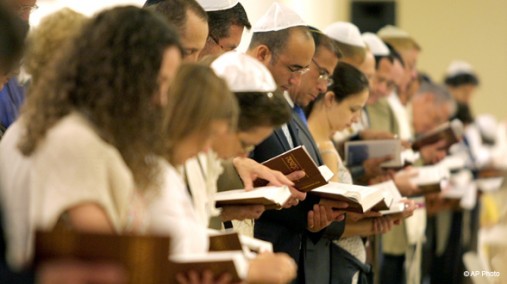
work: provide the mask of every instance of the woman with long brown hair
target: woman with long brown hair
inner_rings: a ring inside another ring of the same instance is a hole
[[[11,266],[19,268],[27,264],[32,254],[33,234],[35,229],[52,229],[58,222],[78,231],[109,232],[143,231],[146,223],[141,211],[143,191],[158,189],[160,179],[160,166],[149,157],[162,152],[162,138],[157,130],[161,129],[161,108],[155,103],[164,101],[168,86],[180,63],[181,53],[177,34],[160,18],[148,11],[133,7],[120,7],[100,13],[84,26],[78,37],[62,54],[54,68],[48,69],[32,87],[21,116],[6,133],[0,145],[0,194],[7,229],[8,259]]]

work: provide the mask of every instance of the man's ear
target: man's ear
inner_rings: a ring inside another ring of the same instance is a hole
[[[272,57],[272,53],[270,49],[265,45],[261,44],[262,45],[259,45],[255,48],[253,56],[262,63],[267,66],[271,61]]]

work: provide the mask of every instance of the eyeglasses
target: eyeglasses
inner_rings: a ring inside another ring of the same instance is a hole
[[[334,81],[333,80],[327,70],[323,68],[313,59],[312,58],[312,62],[317,66],[319,72],[319,76],[318,79],[326,82],[328,87],[332,85]]]
[[[39,7],[39,6],[35,4],[33,5],[19,5],[18,7],[18,11],[24,13],[29,12],[33,12],[33,11],[38,9]]]
[[[302,75],[308,72],[310,68],[309,67],[293,66],[287,66],[288,70],[293,74],[297,74]]]

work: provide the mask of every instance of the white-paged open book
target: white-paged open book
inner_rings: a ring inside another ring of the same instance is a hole
[[[383,215],[395,214],[403,212],[405,209],[405,203],[402,201],[405,200],[400,193],[393,180],[390,180],[385,182],[377,184],[370,186],[381,190],[384,197],[386,201],[391,200],[388,210],[382,210],[379,212]]]
[[[436,164],[438,165],[425,166],[416,168],[418,171],[418,175],[410,180],[411,182],[418,186],[424,193],[428,193],[441,191],[440,181],[447,180],[450,178],[450,173],[449,169],[443,166]]]
[[[272,243],[244,235],[239,234],[239,233],[232,230],[219,231],[212,229],[208,229],[209,238],[210,244],[210,251],[242,251],[247,259],[254,259],[256,255],[266,252],[273,252],[273,247]]]
[[[324,198],[346,202],[349,206],[343,210],[359,213],[363,213],[371,209],[377,211],[389,209],[389,206],[392,200],[385,200],[384,194],[378,188],[348,184],[333,182],[329,182],[328,184],[315,189],[310,192],[310,194],[314,194]]]
[[[243,189],[230,190],[216,193],[214,197],[216,207],[221,207],[229,205],[264,205],[268,209],[280,209],[286,201],[291,197],[291,193],[288,187],[284,186],[280,187],[270,186],[265,187],[260,187],[247,191]]]

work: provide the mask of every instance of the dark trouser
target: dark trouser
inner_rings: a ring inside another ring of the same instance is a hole
[[[381,272],[381,276],[380,283],[383,284],[405,284],[405,271],[404,267],[405,259],[405,255],[394,255],[384,254],[383,257]]]

